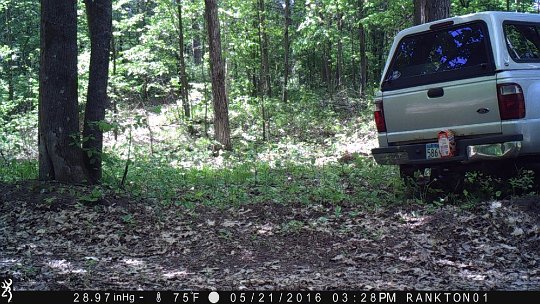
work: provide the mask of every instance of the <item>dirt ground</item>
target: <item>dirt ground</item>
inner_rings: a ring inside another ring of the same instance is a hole
[[[171,206],[164,207],[154,202],[135,200],[112,192],[95,202],[81,200],[88,189],[51,183],[26,182],[15,184],[0,184],[0,278],[12,277],[14,290],[64,290],[68,289],[147,290],[204,290],[208,289],[289,290],[379,289],[390,290],[540,290],[540,197],[509,201],[491,201],[466,211],[454,206],[437,207],[408,205],[371,208],[342,204],[340,210],[324,205],[294,205],[264,204],[237,206],[228,209],[200,206],[194,209]]]

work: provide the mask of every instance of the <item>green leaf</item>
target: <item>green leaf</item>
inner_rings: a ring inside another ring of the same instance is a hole
[[[97,123],[99,130],[101,130],[103,132],[108,132],[114,129],[114,126],[111,124],[103,120],[102,121],[98,121]]]

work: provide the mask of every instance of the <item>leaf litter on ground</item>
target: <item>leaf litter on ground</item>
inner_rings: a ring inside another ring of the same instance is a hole
[[[258,289],[323,290],[346,289],[471,289],[540,290],[540,198],[536,197],[511,201],[486,202],[469,211],[453,206],[440,206],[435,211],[423,205],[393,205],[377,210],[368,210],[356,204],[341,203],[337,214],[335,206],[323,203],[282,205],[270,202],[226,208],[197,205],[193,211],[176,205],[157,206],[143,200],[104,193],[99,202],[80,204],[74,191],[60,191],[61,185],[34,182],[0,185],[0,276],[13,277],[17,288],[23,290],[102,289]]]

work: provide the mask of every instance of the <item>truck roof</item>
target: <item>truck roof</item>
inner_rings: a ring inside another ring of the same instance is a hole
[[[415,26],[400,31],[396,36],[396,38],[412,34],[430,30],[430,27],[437,24],[441,24],[452,21],[456,24],[464,23],[479,20],[484,20],[488,25],[491,23],[496,23],[501,24],[504,20],[509,20],[527,22],[540,22],[540,14],[521,13],[513,12],[490,11],[480,12],[438,20]]]

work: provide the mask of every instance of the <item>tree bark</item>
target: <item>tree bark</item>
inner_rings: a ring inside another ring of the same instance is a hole
[[[195,17],[192,20],[192,30],[193,34],[192,43],[193,61],[195,65],[199,66],[202,62],[203,55],[202,50],[200,35],[200,26],[198,21]]]
[[[414,24],[417,25],[434,21],[450,17],[450,0],[414,0]]]
[[[225,74],[221,51],[221,44],[220,29],[217,4],[216,0],[205,0],[205,17],[207,24],[207,28],[210,58],[210,66],[212,78],[212,89],[214,113],[214,138],[226,149],[231,150],[232,146],[230,138],[230,132],[228,112],[228,102],[225,87]]]
[[[450,15],[450,0],[433,0],[431,1],[427,1],[426,8],[427,12],[426,23],[442,19],[448,18]]]
[[[372,79],[380,79],[382,70],[383,70],[385,62],[384,53],[384,49],[386,37],[386,34],[382,28],[377,28],[370,31],[371,35],[370,40],[372,41],[371,46],[371,50],[372,54],[376,54],[376,59],[373,65],[370,70],[370,75],[372,75]]]
[[[379,43],[378,62],[378,70],[377,79],[380,79],[382,75],[383,70],[385,66],[386,59],[385,58],[385,48],[387,36],[387,32],[381,29],[380,34]]]
[[[89,79],[84,119],[83,140],[84,162],[90,174],[90,182],[95,183],[100,183],[102,176],[103,131],[99,123],[104,121],[105,117],[105,113],[108,103],[108,97],[107,92],[110,51],[112,32],[112,0],[85,0],[88,23],[88,27],[90,36],[91,50],[89,74]]]
[[[287,104],[288,100],[288,85],[290,66],[289,58],[290,50],[289,30],[289,26],[291,22],[290,20],[290,16],[291,0],[285,0],[285,13],[284,11],[285,16],[284,25],[285,23],[284,30],[284,75],[282,95],[282,102]]]
[[[366,93],[367,85],[367,66],[366,43],[366,36],[363,22],[360,22],[359,27],[360,61],[360,91],[361,97],[365,97]],[[364,18],[364,11],[363,0],[358,0],[359,19]]]
[[[265,96],[269,96],[268,70],[268,59],[267,44],[265,44],[264,35],[265,28],[264,27],[264,3],[262,0],[258,0],[258,8],[257,12],[258,26],[258,35],[261,64],[260,74],[260,78],[258,92],[261,110],[262,130],[262,140],[265,141],[267,140],[267,130],[266,126],[267,122],[265,106]]]
[[[338,39],[337,44],[337,56],[336,60],[335,83],[336,88],[339,92],[342,86],[343,62],[343,46],[342,39]],[[343,28],[342,13],[338,11],[337,18],[337,27],[339,34],[340,37],[343,37]]]
[[[39,135],[39,179],[44,180],[56,180],[61,182],[76,183],[88,182],[89,177],[88,172],[84,166],[82,150],[80,146],[77,81],[77,13],[75,0],[41,0],[40,62],[39,113],[38,127]]]
[[[351,82],[353,90],[360,92],[360,86],[358,82],[357,81],[357,58],[354,57],[356,56],[347,56],[350,61],[350,70]],[[355,54],[356,49],[355,48],[355,39],[357,34],[351,26],[349,33],[347,33],[350,34],[350,54]]]
[[[258,10],[259,28],[260,44],[262,59],[262,67],[264,76],[262,80],[264,83],[264,94],[269,97],[272,95],[271,80],[269,66],[269,57],[268,50],[269,46],[268,35],[266,29],[266,16],[265,5],[264,0],[258,0]]]
[[[200,29],[198,24],[195,19],[194,21],[193,19],[192,30],[193,35],[191,49],[192,47],[193,63],[197,66],[201,64],[202,60],[201,44],[198,32],[200,31]]]
[[[116,75],[117,69],[117,51],[116,40],[112,34],[111,37],[111,53],[113,66],[112,75]]]
[[[419,25],[425,23],[426,23],[426,1],[428,0],[414,0],[414,16],[413,21],[414,25]]]
[[[177,2],[178,24],[178,30],[179,28],[178,37],[179,41],[178,50],[178,70],[180,81],[180,93],[182,101],[182,105],[184,110],[184,116],[189,120],[191,116],[191,112],[189,100],[189,92],[187,76],[186,71],[186,67],[184,55],[184,36],[182,14],[182,5],[180,0]]]
[[[323,60],[323,78],[325,82],[327,89],[328,93],[333,96],[333,90],[334,86],[333,83],[332,70],[331,49],[330,41],[328,39],[324,44],[323,49],[324,47]]]
[[[14,85],[13,66],[14,68],[13,61],[13,55],[9,53],[8,57],[1,61],[5,62],[5,69],[7,74],[8,90],[8,101],[14,101],[15,92]],[[13,37],[12,24],[13,20],[11,14],[11,7],[8,5],[5,12],[5,27],[6,25],[5,37],[8,48],[13,48]]]
[[[112,74],[114,77],[117,73],[117,60],[118,54],[116,38],[112,34],[111,36],[111,45],[112,67]],[[117,122],[116,121],[118,114],[117,100],[114,98],[112,103],[113,117],[113,122]],[[113,131],[115,141],[119,140],[118,139],[118,128],[114,128]],[[112,28],[113,33],[114,32],[114,28]],[[115,92],[114,87],[113,88],[113,92]]]

